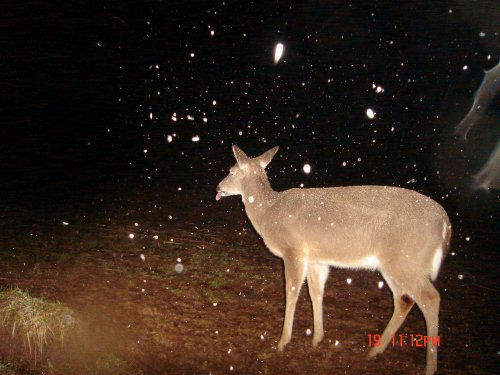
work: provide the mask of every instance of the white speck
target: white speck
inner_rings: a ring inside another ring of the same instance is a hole
[[[229,367],[231,372],[232,371],[234,370],[234,367],[232,365]]]
[[[215,32],[214,30],[210,30],[210,35],[213,36],[214,36]]]
[[[208,118],[207,117],[203,117],[203,119],[202,119],[204,123],[207,123],[208,122]]]
[[[375,91],[377,93],[382,93],[384,92],[384,88],[380,86],[375,84],[376,83],[372,83],[372,87]]]
[[[173,113],[172,117],[171,115],[171,120],[175,122],[177,121],[176,113]]]
[[[467,237],[465,238],[468,243],[470,241],[470,237]]]
[[[347,164],[348,163],[344,161],[343,163],[342,161],[342,165],[344,168]]]
[[[482,30],[479,34],[480,37],[485,37],[486,36],[485,32],[482,32]]]
[[[265,339],[264,335],[260,335],[260,339],[263,340]]]
[[[281,58],[283,54],[284,49],[284,45],[281,43],[277,43],[275,49],[274,59],[274,63],[277,64]]]
[[[131,239],[132,239],[136,236],[132,233],[129,233],[128,237]]]
[[[391,132],[394,132],[395,128],[393,127],[391,127]]]
[[[293,286],[291,287],[291,291],[295,291],[296,288]]]
[[[213,100],[212,103],[213,107],[214,106],[217,104],[216,100]]]
[[[459,274],[458,277],[458,279],[463,280],[464,276],[463,274]]]
[[[195,55],[194,52],[191,52],[190,55],[191,58],[194,58]]]
[[[149,117],[152,121],[153,118],[153,114],[154,113],[150,112]]]
[[[142,261],[146,261],[144,260],[146,259],[144,254],[140,254],[140,258]]]
[[[368,118],[373,119],[375,116],[376,112],[375,112],[370,108],[369,107],[366,111],[366,114]]]
[[[214,302],[213,305],[214,307],[217,306],[217,302]]]
[[[178,189],[178,191],[182,191],[182,187],[178,187],[177,191]]]
[[[379,281],[378,283],[378,287],[379,289],[383,288],[384,284],[384,282],[383,281]]]
[[[254,197],[253,196],[249,196],[248,199],[249,202],[252,203],[254,202]]]
[[[352,279],[351,278],[347,278],[346,280],[347,284],[351,285],[350,284],[352,283]]]
[[[69,224],[68,222],[63,221],[62,224],[66,226],[70,225]]]
[[[360,157],[356,160],[359,162],[363,161],[362,160],[362,158]]]
[[[171,135],[167,135],[167,142],[170,143],[173,141],[173,137]]]
[[[139,224],[136,222],[134,224],[135,227],[138,227]]]
[[[309,174],[311,171],[311,166],[308,164],[304,164],[303,169],[304,173]]]
[[[174,268],[175,272],[179,274],[182,273],[183,269],[183,265],[181,263],[177,263]]]
[[[451,255],[454,256],[457,254],[455,252],[451,252]]]
[[[196,135],[192,137],[192,142],[199,142],[200,139],[199,136]]]
[[[189,114],[188,113],[187,118],[188,120],[193,121],[194,119],[194,117]]]
[[[158,240],[159,236],[158,238],[158,235],[154,235],[153,238],[156,240]]]
[[[309,336],[310,336],[312,332],[311,329],[308,328],[306,331],[306,335]]]
[[[230,354],[231,352],[231,348],[229,348],[227,353]]]
[[[448,11],[449,14],[453,13],[453,11],[454,10],[450,9]]]
[[[149,151],[146,149],[144,149],[143,152],[146,153]]]
[[[462,68],[464,71],[468,69],[468,66],[466,65],[465,64]]]
[[[182,260],[179,256],[177,259],[177,263],[178,261],[179,263],[183,261]]]
[[[338,340],[335,340],[335,346],[338,346],[340,343]]]

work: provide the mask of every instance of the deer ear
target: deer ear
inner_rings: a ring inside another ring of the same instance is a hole
[[[233,144],[232,147],[235,158],[238,164],[241,165],[246,164],[249,158],[237,145]]]
[[[267,151],[258,157],[256,159],[261,167],[264,168],[269,164],[277,152],[279,148],[278,146],[275,147]]]

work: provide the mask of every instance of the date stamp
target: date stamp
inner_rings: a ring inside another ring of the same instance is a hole
[[[393,334],[389,343],[387,344],[392,344],[392,346],[411,347],[427,347],[428,344],[439,347],[441,345],[441,341],[440,336],[435,337],[421,334]],[[367,334],[368,342],[368,347],[376,347],[381,345],[381,334]]]

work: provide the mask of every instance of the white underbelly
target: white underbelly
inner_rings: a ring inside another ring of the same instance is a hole
[[[321,259],[316,262],[326,264],[336,267],[341,268],[360,269],[375,270],[378,268],[379,262],[378,258],[375,256],[367,256],[362,258],[347,261],[345,260],[341,261],[334,259]]]

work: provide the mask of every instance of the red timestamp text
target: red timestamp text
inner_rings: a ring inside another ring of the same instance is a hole
[[[441,343],[440,336],[429,336],[421,334],[392,334],[390,340],[390,342],[386,345],[392,344],[392,346],[411,347],[425,347],[429,344],[430,345],[439,347]],[[382,335],[378,334],[368,334],[368,347],[376,347],[382,345],[381,339]]]

